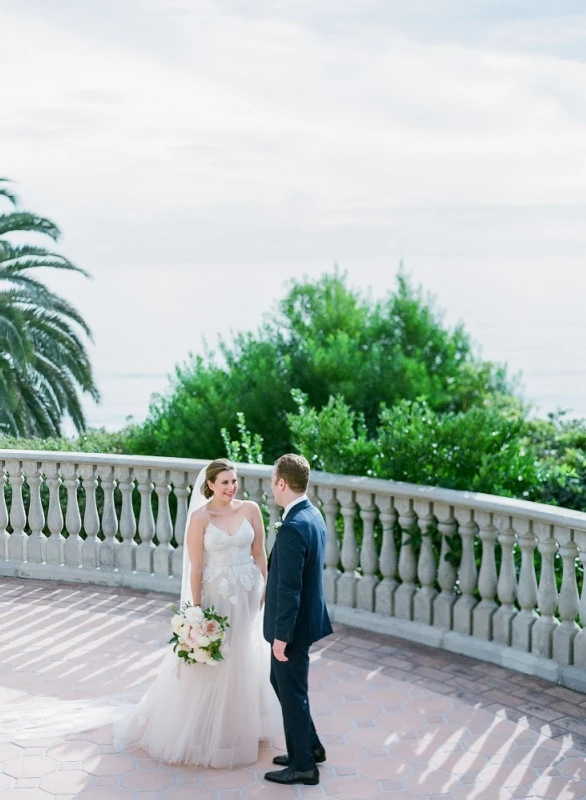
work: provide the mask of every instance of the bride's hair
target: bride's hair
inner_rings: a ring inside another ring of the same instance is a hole
[[[221,472],[232,470],[237,471],[234,465],[228,458],[220,458],[213,461],[207,466],[204,486],[203,487],[203,493],[205,498],[208,499],[212,498],[214,493],[207,483],[209,482],[214,483]]]

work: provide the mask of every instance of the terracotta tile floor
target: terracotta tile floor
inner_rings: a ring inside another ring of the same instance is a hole
[[[109,725],[66,735],[48,731],[41,738],[0,740],[0,800],[216,800],[265,800],[308,797],[344,800],[440,800],[506,800],[513,798],[586,799],[586,696],[486,664],[387,637],[341,628],[314,650],[311,674],[312,702],[316,724],[327,747],[328,761],[320,768],[321,782],[317,787],[277,787],[261,779],[283,741],[262,748],[257,764],[232,770],[201,770],[158,763],[141,751],[120,754],[113,751]],[[0,578],[0,705],[18,710],[32,703],[98,700],[115,692],[131,699],[139,697],[156,669],[168,632],[169,598],[129,591]]]

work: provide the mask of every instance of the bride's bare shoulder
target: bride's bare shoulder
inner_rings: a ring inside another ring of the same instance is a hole
[[[201,507],[192,512],[190,520],[190,524],[197,524],[198,527],[205,524],[208,520],[207,513],[205,507]]]
[[[249,519],[261,513],[260,507],[255,501],[249,500],[242,500],[243,506],[245,514]]]

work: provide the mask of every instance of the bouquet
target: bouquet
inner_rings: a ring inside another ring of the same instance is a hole
[[[173,635],[169,641],[178,657],[187,664],[202,663],[213,667],[222,661],[227,650],[227,645],[222,646],[226,631],[229,626],[228,619],[218,614],[213,606],[206,609],[185,602],[180,609],[173,607],[174,614],[171,621]]]

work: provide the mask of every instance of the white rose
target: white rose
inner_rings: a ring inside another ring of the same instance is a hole
[[[171,623],[172,629],[175,634],[179,635],[182,629],[184,621],[182,615],[175,614],[172,618]]]
[[[208,659],[208,654],[200,650],[196,650],[194,654],[194,658],[197,663],[206,663]]]
[[[209,637],[205,636],[199,636],[197,640],[197,643],[199,647],[203,648],[209,646],[210,642],[211,641]]]
[[[190,607],[186,610],[185,615],[186,619],[191,623],[199,624],[204,618],[204,613],[199,606],[193,606],[195,607]]]
[[[220,662],[212,658],[210,658],[204,663],[209,666],[217,666],[219,663]]]

